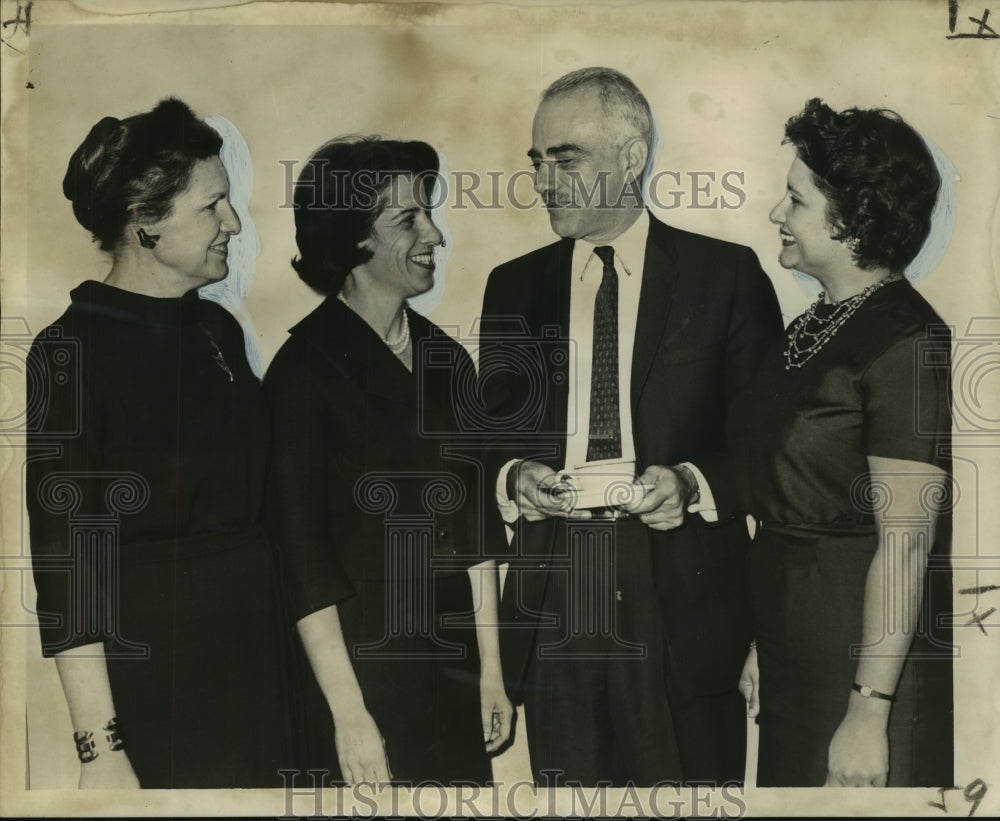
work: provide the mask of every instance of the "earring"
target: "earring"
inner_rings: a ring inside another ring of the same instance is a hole
[[[845,240],[845,244],[851,253],[854,254],[858,253],[861,243],[859,237],[853,236],[855,237],[850,237]]]
[[[136,232],[141,246],[148,249],[154,249],[161,235],[151,235],[141,228]]]

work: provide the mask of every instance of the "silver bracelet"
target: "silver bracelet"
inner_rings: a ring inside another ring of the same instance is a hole
[[[79,760],[83,763],[89,763],[96,759],[100,753],[96,750],[97,744],[92,731],[75,731],[73,737]],[[124,750],[124,742],[120,734],[116,717],[112,717],[102,728],[107,742],[109,751],[119,751]]]

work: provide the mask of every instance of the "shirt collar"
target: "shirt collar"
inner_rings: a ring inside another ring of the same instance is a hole
[[[615,253],[615,268],[631,277],[634,273],[641,273],[645,255],[645,250],[649,226],[649,215],[647,210],[643,209],[638,218],[621,234],[610,242],[593,243],[587,240],[578,240],[574,246],[574,271],[579,279],[583,278],[587,271],[593,264],[598,271],[602,270],[600,260],[592,251],[599,246],[611,246]]]

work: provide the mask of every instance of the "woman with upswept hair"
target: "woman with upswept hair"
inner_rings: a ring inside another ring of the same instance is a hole
[[[29,406],[28,510],[43,654],[55,658],[73,725],[82,788],[281,787],[280,767],[295,767],[290,652],[272,549],[257,523],[263,492],[268,429],[262,386],[248,365],[241,326],[222,307],[199,298],[198,288],[228,276],[228,243],[242,225],[228,199],[229,181],[219,156],[222,138],[179,100],[167,98],[147,113],[100,119],[71,157],[62,187],[78,220],[111,259],[104,281],[88,280],[72,290],[69,309],[37,337],[28,360],[38,393]]]

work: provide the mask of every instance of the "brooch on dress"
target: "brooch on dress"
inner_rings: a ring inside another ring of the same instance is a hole
[[[221,350],[216,341],[211,331],[205,323],[201,322],[199,327],[205,335],[213,350],[213,359],[220,369],[226,373],[230,382],[234,381],[233,374],[226,361]]]

